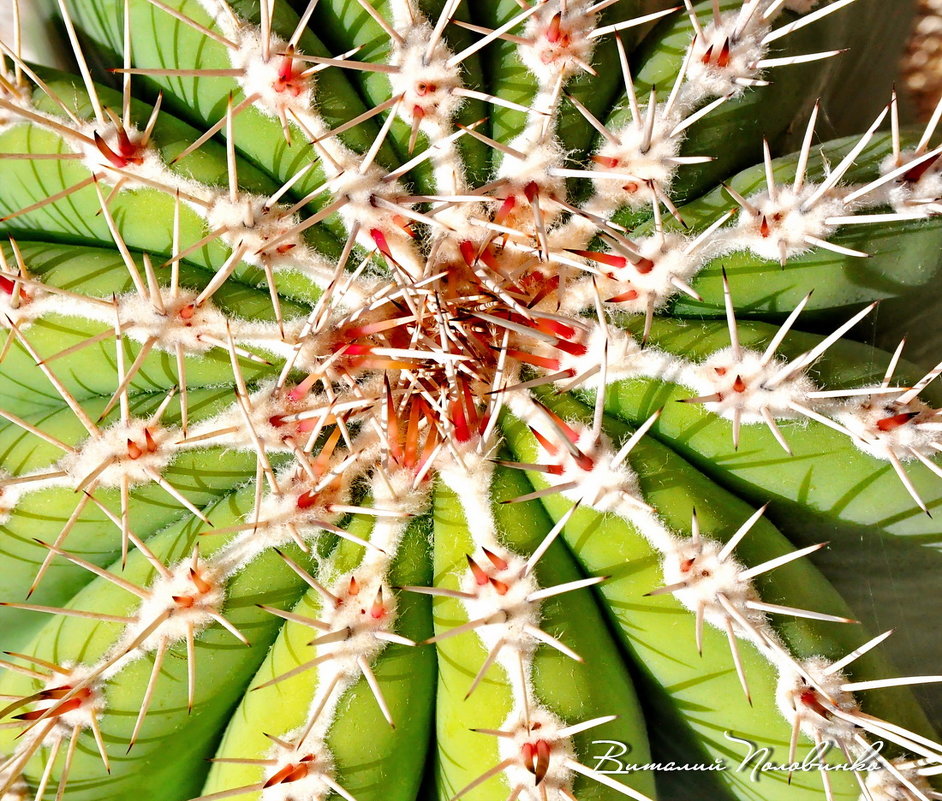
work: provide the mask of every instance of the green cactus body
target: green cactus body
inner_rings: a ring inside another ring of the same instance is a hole
[[[53,8],[75,75],[24,62],[19,36],[0,50],[0,635],[0,801],[415,801],[580,801],[669,799],[931,801],[942,748],[908,685],[930,685],[942,676],[898,674],[876,648],[889,636],[852,624],[866,593],[840,573],[861,559],[855,536],[910,564],[928,597],[910,599],[909,627],[937,605],[938,534],[929,515],[942,500],[942,426],[929,384],[938,376],[849,339],[878,302],[935,281],[941,237],[942,183],[934,132],[902,128],[895,95],[865,134],[818,144],[823,122],[861,116],[838,106],[834,84],[852,68],[879,81],[902,21],[877,0],[712,0],[676,10],[642,0],[259,0],[57,0]],[[829,766],[762,771],[762,762],[799,763],[819,757]],[[887,41],[868,59],[865,38],[884,21]],[[900,601],[888,575],[866,584]]]

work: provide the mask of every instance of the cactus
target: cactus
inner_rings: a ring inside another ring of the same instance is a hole
[[[0,45],[0,347],[0,800],[5,801],[440,799],[545,801],[668,798],[935,800],[942,748],[913,692],[942,676],[898,674],[878,648],[891,632],[863,631],[849,605],[900,576],[841,577],[860,568],[862,541],[895,558],[926,591],[899,596],[918,625],[933,614],[938,536],[929,513],[942,504],[942,429],[930,372],[851,339],[878,304],[934,282],[942,236],[937,112],[924,130],[904,127],[894,94],[863,135],[821,142],[826,121],[857,116],[887,70],[866,44],[879,25],[892,49],[899,10],[871,0],[709,0],[676,8],[633,0],[55,0],[57,26],[74,75],[24,61],[21,36]],[[836,89],[840,63],[863,76],[848,109]]]

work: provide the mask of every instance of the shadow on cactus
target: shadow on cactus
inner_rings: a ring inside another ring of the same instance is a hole
[[[0,298],[4,327],[0,368],[0,798],[5,801],[355,800],[582,801],[619,798],[931,800],[942,749],[914,695],[942,678],[893,670],[879,653],[890,632],[864,631],[837,589],[866,602],[837,567],[861,565],[861,541],[896,559],[926,590],[899,612],[902,628],[926,627],[938,605],[939,534],[928,514],[942,505],[942,423],[929,386],[936,376],[850,340],[878,302],[933,282],[942,240],[942,182],[934,131],[902,128],[895,96],[863,136],[821,143],[831,72],[891,12],[870,0],[726,0],[666,10],[631,0],[376,0],[57,0],[59,32],[74,60],[74,76],[25,63],[19,38],[2,45],[0,85]],[[796,155],[777,155],[795,119],[807,121]]]

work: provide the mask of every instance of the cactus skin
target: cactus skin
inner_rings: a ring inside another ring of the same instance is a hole
[[[863,136],[816,143],[840,55],[882,11],[872,0],[711,0],[679,10],[639,0],[445,1],[56,0],[63,40],[71,44],[78,75],[31,67],[12,40],[0,57],[0,303],[4,328],[0,383],[0,801],[443,799],[545,801],[673,798],[930,800],[942,752],[910,689],[942,676],[898,676],[876,647],[887,637],[855,626],[844,580],[836,587],[809,561],[834,536],[828,560],[858,559],[860,531],[931,578],[939,537],[928,514],[942,502],[942,436],[929,373],[847,339],[876,303],[933,281],[942,239],[942,186],[933,133],[900,128],[895,97]],[[888,744],[872,771],[737,772],[747,741],[790,763],[831,742],[830,764],[852,763],[878,741]],[[597,740],[630,744],[630,761],[729,762],[722,772],[599,772]],[[804,116],[796,154],[780,150]]]

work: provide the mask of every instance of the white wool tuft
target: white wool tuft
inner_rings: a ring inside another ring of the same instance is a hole
[[[642,499],[636,476],[626,462],[613,466],[615,454],[608,439],[601,435],[596,438],[592,430],[577,424],[572,424],[572,428],[578,433],[578,439],[574,446],[580,455],[574,455],[555,431],[545,421],[538,427],[542,434],[556,446],[556,451],[551,453],[540,444],[538,452],[538,463],[557,465],[563,469],[560,474],[547,474],[546,479],[551,485],[560,485],[578,481],[578,486],[562,491],[563,496],[605,512],[623,513],[625,509],[636,509],[648,507]]]
[[[102,686],[94,678],[94,671],[86,665],[61,665],[68,673],[64,675],[55,672],[47,681],[44,689],[53,689],[65,686],[73,687],[89,681],[88,686],[74,696],[82,701],[79,707],[56,717],[55,724],[44,739],[47,742],[58,737],[70,737],[74,728],[83,730],[92,728],[100,719],[105,706],[105,699]],[[57,702],[53,701],[49,706],[55,706]]]
[[[611,302],[611,306],[627,313],[645,314],[648,308],[661,309],[689,283],[702,267],[705,257],[699,252],[685,252],[690,240],[682,235],[671,233],[646,237],[634,241],[639,258],[635,264],[628,260],[623,268],[613,268],[598,283],[603,299],[616,298],[632,291],[638,296]]]
[[[862,396],[848,401],[835,410],[833,417],[853,434],[853,441],[862,451],[885,461],[890,453],[901,461],[911,461],[917,458],[916,453],[929,460],[940,452],[936,446],[942,444],[942,420],[934,409],[917,398],[904,404],[900,404],[888,395],[876,396]]]
[[[747,197],[755,211],[744,208],[740,210],[736,226],[730,230],[730,240],[728,246],[730,250],[748,250],[769,261],[778,261],[784,255],[789,258],[810,251],[814,246],[809,237],[826,240],[836,231],[836,226],[826,223],[829,218],[847,215],[848,209],[834,189],[810,205],[806,205],[818,189],[817,185],[807,185],[797,194],[788,186],[777,186],[774,200],[766,190]]]
[[[181,436],[178,429],[163,427],[150,421],[141,419],[131,419],[128,423],[118,422],[101,431],[101,436],[88,438],[79,450],[63,455],[57,466],[68,474],[75,487],[93,474],[97,475],[97,485],[107,487],[120,487],[123,478],[127,480],[130,486],[151,482],[153,474],[161,474],[174,457],[176,451],[172,444]]]
[[[521,557],[501,548],[498,555],[508,563],[507,569],[495,569],[486,556],[478,553],[472,554],[472,558],[494,581],[479,585],[473,572],[469,568],[463,575],[460,589],[475,597],[463,600],[469,620],[485,619],[493,621],[493,625],[486,625],[479,628],[477,633],[489,652],[501,642],[509,652],[501,662],[507,669],[512,669],[519,656],[531,657],[538,643],[526,628],[540,625],[539,602],[530,602],[526,598],[539,588],[533,574],[525,575],[526,561]]]
[[[518,798],[522,801],[540,801],[544,798],[570,798],[575,775],[566,762],[578,759],[571,737],[559,734],[568,725],[545,707],[537,707],[524,714],[522,709],[514,709],[502,726],[502,730],[511,732],[513,736],[498,738],[498,754],[501,759],[513,760],[506,769],[505,774],[509,787],[524,787]],[[533,753],[537,747],[547,748],[548,766],[546,774],[538,788],[534,786]]]
[[[674,547],[665,551],[662,564],[665,585],[669,586],[685,581],[687,586],[674,592],[674,596],[689,610],[695,612],[702,607],[705,621],[722,630],[729,614],[719,600],[721,593],[732,607],[755,627],[760,628],[768,624],[765,615],[747,607],[746,602],[760,600],[751,582],[740,577],[743,566],[730,556],[720,559],[723,543],[705,539],[697,541],[686,538],[677,538]],[[738,634],[752,640],[752,632],[739,630]]]
[[[908,801],[921,795],[926,798],[932,798],[936,791],[927,777],[934,775],[937,771],[930,765],[925,765],[926,771],[922,773],[918,764],[910,759],[896,757],[882,763],[887,766],[877,770],[867,770],[865,780],[868,796],[861,794],[860,801]],[[911,788],[915,788],[915,795]]]
[[[789,723],[795,723],[796,709],[800,711],[801,731],[814,740],[821,740],[852,745],[856,732],[854,724],[835,716],[828,708],[833,707],[845,714],[852,716],[859,713],[859,707],[851,694],[840,688],[848,680],[841,671],[827,673],[831,663],[821,657],[813,657],[800,663],[801,670],[786,665],[781,666],[776,696],[778,708]],[[802,672],[814,681],[811,685]]]
[[[787,364],[784,360],[774,358],[763,364],[763,354],[742,348],[738,359],[732,347],[715,352],[690,370],[686,378],[698,396],[708,397],[718,393],[722,397],[703,403],[705,409],[726,419],[733,419],[737,414],[743,424],[759,424],[764,422],[763,410],[767,410],[775,419],[792,419],[800,416],[791,407],[792,403],[806,404],[808,394],[816,389],[814,384],[802,371],[792,378],[780,379],[780,374]]]
[[[233,37],[238,47],[228,53],[233,67],[245,70],[238,80],[246,97],[257,97],[255,107],[269,116],[280,118],[302,116],[310,109],[313,101],[313,81],[308,77],[287,83],[281,78],[286,65],[292,74],[309,66],[280,55],[288,50],[288,43],[273,33],[269,39],[268,58],[260,29],[247,26],[237,28],[239,36]]]
[[[656,107],[653,127],[646,143],[646,107],[641,107],[641,117],[612,132],[618,143],[603,138],[593,170],[598,177],[592,179],[596,194],[589,203],[590,210],[600,205],[605,208],[627,206],[634,209],[648,208],[658,195],[648,186],[649,182],[655,184],[662,194],[666,194],[677,171],[677,165],[671,161],[679,155],[683,137],[671,135],[679,121],[674,114],[666,118],[664,103]]]
[[[712,21],[704,27],[704,37],[696,37],[682,92],[684,103],[694,106],[709,98],[739,94],[760,76],[759,61],[766,55],[767,47],[762,40],[769,31],[769,24],[757,13],[751,15],[744,28],[740,30],[740,12],[736,10],[723,13],[719,26]]]
[[[139,637],[160,616],[169,613],[168,617],[147,637],[136,648],[132,656],[183,641],[190,630],[197,634],[211,625],[222,610],[225,599],[225,576],[213,563],[194,564],[192,559],[185,559],[169,569],[170,576],[159,576],[148,589],[149,597],[143,600],[135,615],[135,622],[127,626],[120,641],[115,650],[119,651]]]
[[[907,177],[905,173],[901,176],[880,188],[887,201],[896,213],[904,213],[911,216],[928,218],[937,215],[940,210],[939,201],[942,196],[942,174],[937,167],[937,160],[931,160],[913,168],[918,172],[923,172],[915,181]],[[900,153],[899,164],[894,156],[890,155],[880,165],[881,175],[885,175],[924,155],[913,150],[905,150]],[[871,204],[879,202],[880,196],[871,198]]]
[[[528,19],[523,34],[532,44],[518,48],[521,60],[542,85],[553,85],[560,77],[566,78],[582,70],[580,64],[591,64],[595,41],[588,36],[597,28],[598,16],[588,10],[595,4],[589,0],[570,0],[564,3],[559,0],[547,0],[540,9]]]
[[[448,61],[452,54],[440,37],[431,54],[426,58],[433,31],[429,24],[414,24],[408,29],[401,44],[396,43],[389,62],[398,67],[398,71],[389,74],[393,96],[402,96],[398,114],[411,125],[416,118],[417,108],[421,131],[434,135],[440,134],[460,105],[463,99],[454,91],[462,86],[459,65],[448,66]]]

